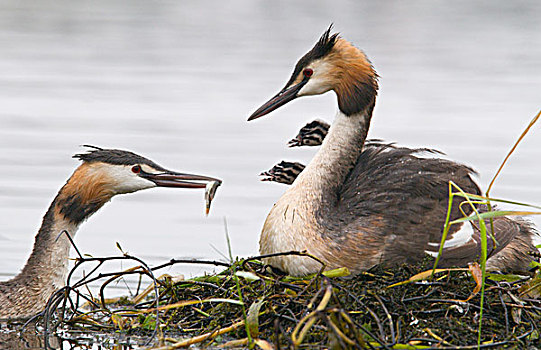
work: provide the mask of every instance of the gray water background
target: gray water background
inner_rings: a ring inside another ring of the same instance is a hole
[[[514,142],[541,106],[541,2],[535,1],[407,1],[169,1],[2,1],[0,10],[0,280],[16,275],[27,258],[47,206],[78,164],[71,156],[82,151],[81,144],[127,149],[146,156],[167,168],[219,177],[224,180],[208,218],[204,215],[203,191],[155,189],[115,198],[83,225],[75,238],[80,251],[97,256],[119,254],[114,242],[119,242],[124,250],[155,265],[176,256],[225,260],[228,255],[223,221],[226,217],[233,256],[257,255],[259,233],[267,212],[287,187],[259,181],[258,174],[282,159],[307,163],[317,149],[289,149],[284,145],[305,123],[317,117],[331,121],[337,108],[334,94],[298,100],[264,118],[248,123],[247,116],[285,84],[297,59],[309,49],[332,21],[343,36],[365,51],[381,76],[381,88],[369,136],[413,147],[432,147],[446,152],[449,158],[472,166],[480,173],[479,182],[484,189]],[[492,196],[541,204],[541,126],[537,125],[522,143],[493,188]],[[193,275],[208,270],[204,267],[179,266],[163,272]]]

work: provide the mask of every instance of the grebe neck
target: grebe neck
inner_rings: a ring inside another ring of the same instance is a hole
[[[314,209],[322,209],[334,206],[338,199],[339,188],[344,182],[349,173],[356,163],[357,159],[362,151],[362,146],[367,136],[372,113],[372,107],[362,112],[348,116],[339,111],[324,140],[320,149],[312,160],[294,182],[291,191],[305,194],[311,197],[310,202],[319,207]]]

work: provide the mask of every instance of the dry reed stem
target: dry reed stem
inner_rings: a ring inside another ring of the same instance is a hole
[[[197,336],[184,340],[180,341],[168,346],[159,347],[155,348],[151,348],[148,350],[171,350],[189,346],[200,343],[207,340],[212,339],[218,336],[235,330],[240,327],[244,326],[245,321],[239,321],[228,327],[223,328],[215,331],[210,332]]]

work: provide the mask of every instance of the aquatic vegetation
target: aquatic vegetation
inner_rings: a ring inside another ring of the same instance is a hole
[[[417,266],[403,266],[390,270],[377,269],[352,277],[346,269],[327,271],[303,278],[293,278],[268,269],[258,257],[227,263],[208,261],[174,260],[152,269],[135,257],[124,255],[116,257],[94,258],[80,257],[75,268],[98,261],[98,266],[113,260],[133,261],[138,265],[116,273],[99,274],[95,269],[79,282],[71,283],[52,298],[41,322],[45,327],[44,335],[62,332],[113,332],[127,336],[146,336],[147,345],[155,349],[173,349],[195,344],[206,346],[224,345],[237,347],[258,346],[265,349],[280,348],[381,348],[412,349],[438,346],[449,347],[476,345],[480,313],[480,292],[479,267],[438,270],[434,278],[430,279],[434,259],[428,258]],[[481,344],[483,348],[507,345],[525,347],[540,341],[541,301],[534,293],[541,277],[539,271],[533,277],[489,274],[486,283]],[[108,300],[103,297],[104,289],[111,283],[131,274],[153,275],[162,268],[179,263],[213,264],[226,267],[223,271],[186,280],[167,276],[152,278],[156,283],[134,297]],[[86,284],[103,280],[100,296],[89,298]],[[284,253],[306,255],[297,252]]]

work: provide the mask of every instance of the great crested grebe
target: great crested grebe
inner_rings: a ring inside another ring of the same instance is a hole
[[[315,146],[320,146],[327,134],[330,127],[330,125],[324,121],[317,119],[313,121],[308,123],[300,129],[297,135],[292,139],[288,143],[288,147]]]
[[[261,181],[269,181],[291,185],[298,176],[304,169],[306,167],[302,163],[296,162],[281,161],[281,162],[275,165],[270,169],[259,174],[262,176]]]
[[[260,254],[267,254],[291,251],[306,251],[322,260],[328,269],[346,266],[354,274],[378,265],[388,266],[419,261],[427,254],[434,255],[438,250],[448,203],[448,184],[451,180],[467,192],[477,194],[482,193],[471,177],[473,170],[466,166],[442,159],[417,157],[418,150],[396,147],[376,147],[363,150],[378,90],[378,77],[372,65],[363,52],[336,34],[330,34],[330,27],[310,51],[299,60],[286,86],[251,115],[248,120],[259,118],[300,96],[319,95],[332,90],[336,93],[339,111],[317,154],[272,208],[264,224],[260,239]],[[535,249],[531,239],[538,233],[523,219],[498,218],[493,221],[497,245],[489,244],[487,268],[498,270],[527,270],[531,259],[528,253]],[[480,233],[474,225],[465,222],[461,227],[454,224],[445,244],[441,265],[464,265],[478,258],[480,251]],[[267,263],[292,275],[302,275],[317,272],[321,265],[310,258],[287,255],[268,258]],[[452,211],[452,218],[461,217],[457,198]],[[472,209],[463,206],[467,215]]]
[[[324,138],[327,134],[330,125],[324,121],[316,119],[302,127],[296,136],[288,142],[288,147],[317,146],[321,145]],[[262,175],[261,181],[268,181],[291,185],[298,175],[305,167],[303,163],[295,162],[281,161],[270,169],[259,174],[261,177]]]
[[[80,224],[99,209],[115,195],[129,193],[154,187],[205,188],[207,182],[222,182],[212,177],[179,173],[165,169],[148,159],[128,151],[91,147],[95,149],[83,154],[77,154],[73,157],[84,162],[78,167],[57,194],[46,213],[41,226],[35,238],[33,250],[23,270],[11,280],[0,282],[0,318],[27,318],[40,312],[45,306],[48,299],[53,293],[64,285],[67,272],[70,241],[61,234],[64,230],[73,238]]]

